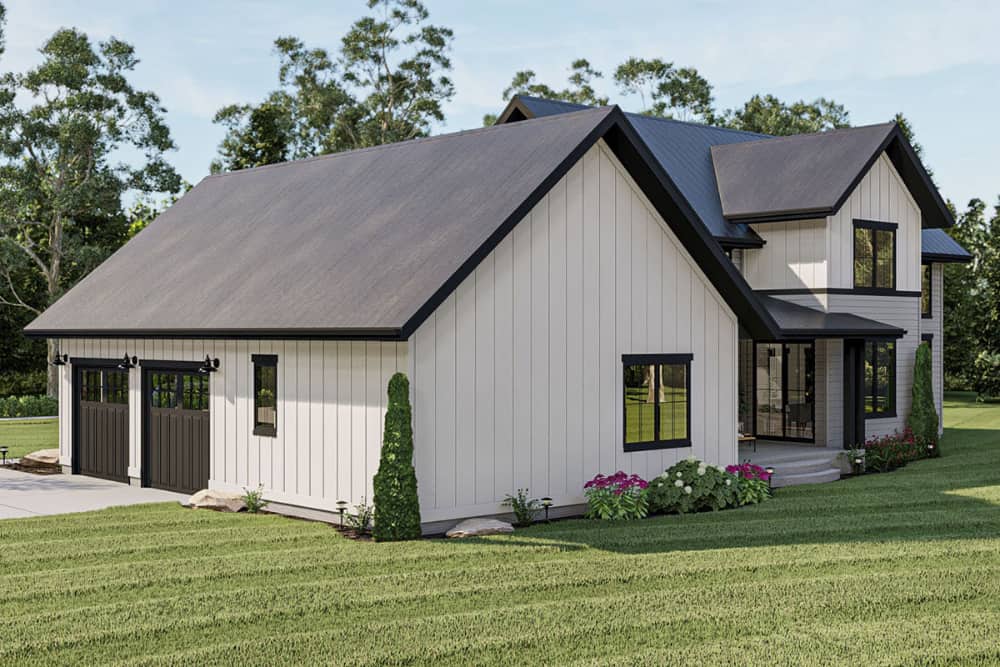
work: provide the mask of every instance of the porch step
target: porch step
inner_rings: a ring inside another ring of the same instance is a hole
[[[813,471],[797,473],[792,473],[780,471],[776,469],[775,474],[772,480],[772,486],[776,488],[800,485],[825,483],[839,480],[841,473],[839,468],[829,468]]]
[[[771,461],[767,464],[775,468],[776,475],[785,476],[793,476],[826,471],[833,467],[837,467],[835,463],[835,457],[827,455],[790,460],[775,460]]]

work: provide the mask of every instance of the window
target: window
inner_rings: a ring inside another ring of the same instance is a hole
[[[252,355],[254,370],[254,427],[253,431],[254,435],[277,436],[277,412],[276,408],[277,386],[277,355]]]
[[[923,343],[927,343],[929,350],[933,350],[933,333],[925,333],[921,335],[921,340]]]
[[[82,369],[81,372],[80,400],[87,402],[100,402],[102,397],[102,371],[98,369]]]
[[[926,264],[921,264],[921,277],[922,281],[921,292],[921,314],[923,318],[932,318],[932,270],[930,265]]]
[[[209,408],[209,377],[205,374],[185,374],[181,376],[181,408],[188,410],[196,410],[207,411]]]
[[[105,370],[106,392],[106,402],[120,404],[128,404],[128,372],[117,370]]]
[[[865,411],[866,417],[892,417],[896,416],[895,399],[895,342],[887,342],[867,341],[865,345]]]
[[[897,226],[892,223],[875,222],[854,220],[854,289],[881,291],[895,290],[895,238]]]
[[[624,391],[624,452],[690,446],[690,368],[692,354],[672,354],[668,355],[623,355]]]
[[[171,409],[177,407],[177,374],[169,372],[160,372],[152,374],[150,378],[151,388],[151,394],[150,396],[151,406],[155,408],[164,408]]]

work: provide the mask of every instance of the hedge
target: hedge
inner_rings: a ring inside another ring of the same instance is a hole
[[[38,396],[12,396],[5,398],[0,398],[0,418],[21,417],[41,417],[54,416],[58,414],[58,400],[44,395]]]

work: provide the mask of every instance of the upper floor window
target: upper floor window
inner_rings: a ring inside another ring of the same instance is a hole
[[[854,285],[855,289],[888,290],[895,290],[895,246],[897,225],[890,223],[854,220]]]
[[[254,415],[254,435],[277,436],[277,413],[276,408],[277,386],[277,355],[262,355],[254,354],[252,358],[253,367]]]
[[[865,387],[865,417],[892,417],[896,415],[895,397],[896,377],[895,342],[867,341],[865,345],[864,377]]]
[[[692,354],[666,354],[662,355],[623,355],[624,381],[624,452],[690,446],[690,370]]]
[[[925,318],[932,318],[932,270],[930,264],[921,264],[921,277],[922,281],[921,290],[921,315]]]

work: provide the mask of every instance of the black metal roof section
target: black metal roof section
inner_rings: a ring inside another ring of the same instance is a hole
[[[761,247],[764,241],[747,225],[729,222],[723,215],[710,150],[712,146],[759,140],[769,136],[756,133],[740,131],[631,113],[625,113],[636,131],[713,236],[725,247]],[[515,96],[498,119],[498,123],[511,122],[528,118],[549,116],[589,108],[583,105],[526,96]]]
[[[732,222],[762,222],[822,217],[835,214],[884,150],[920,208],[924,227],[945,227],[953,225],[953,219],[935,187],[896,123],[882,124],[785,137],[776,137],[733,145],[715,145],[711,150],[724,216]]]
[[[897,327],[849,313],[825,312],[766,295],[758,294],[759,300],[777,323],[780,329],[779,340],[811,339],[820,338],[900,338],[905,335],[906,331]]]
[[[942,263],[966,263],[971,262],[973,258],[970,252],[963,247],[943,229],[923,229],[922,234],[922,262],[927,263],[933,262]]]
[[[25,333],[36,336],[406,339],[590,148],[603,138],[748,330],[761,338],[775,333],[775,323],[654,158],[619,108],[606,107],[208,177],[31,323]]]

